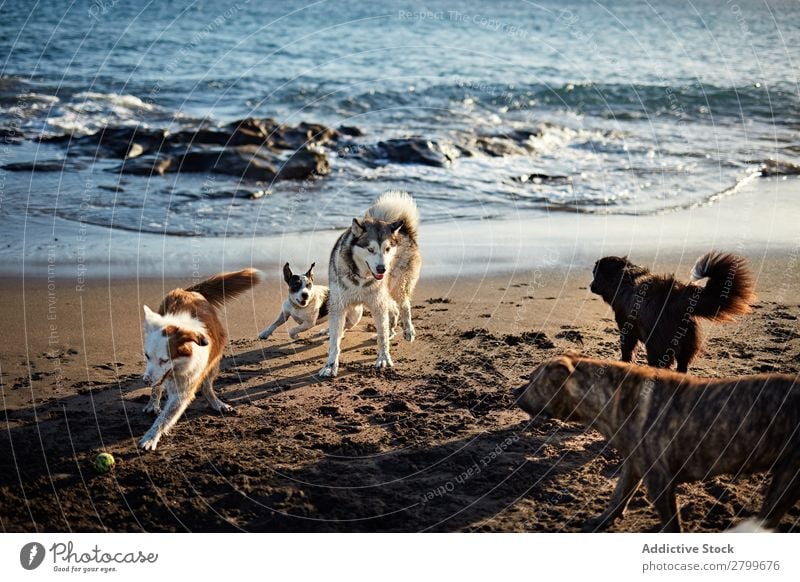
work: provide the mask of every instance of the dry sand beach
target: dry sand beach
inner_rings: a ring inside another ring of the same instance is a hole
[[[284,327],[265,343],[254,337],[273,318],[285,293],[275,257],[262,240],[237,257],[221,253],[228,268],[253,264],[267,271],[267,282],[224,309],[231,338],[217,383],[219,397],[236,407],[236,415],[217,416],[198,399],[154,454],[138,451],[135,444],[153,420],[141,412],[149,393],[142,383],[141,304],[157,305],[166,290],[191,282],[185,264],[166,263],[169,277],[137,276],[129,264],[127,276],[107,247],[99,248],[84,286],[77,287],[73,262],[48,283],[45,263],[30,257],[24,275],[7,276],[0,284],[0,383],[3,412],[0,439],[0,527],[4,531],[575,531],[606,506],[620,460],[597,433],[578,425],[531,418],[515,407],[509,391],[542,359],[569,350],[616,360],[617,333],[610,308],[587,290],[593,261],[603,254],[630,253],[632,261],[686,277],[696,256],[712,247],[746,254],[757,277],[758,304],[753,314],[729,325],[706,325],[706,350],[690,370],[699,376],[716,377],[771,371],[797,373],[800,368],[800,239],[792,216],[798,216],[798,182],[761,180],[749,191],[711,206],[654,217],[586,217],[556,213],[536,222],[464,226],[464,232],[422,227],[425,266],[413,306],[418,342],[393,341],[394,370],[374,372],[375,339],[369,318],[346,336],[340,378],[321,382],[315,375],[324,362],[326,342],[319,338],[290,342]],[[681,516],[687,531],[720,531],[759,510],[764,475],[733,479],[722,477],[680,488]],[[659,522],[640,491],[613,531],[653,531]],[[91,462],[99,451],[112,451],[118,462],[110,474],[95,475]],[[798,530],[800,506],[784,517],[781,531]],[[297,259],[318,254],[331,234],[325,233]],[[203,269],[217,267],[213,252],[204,259]]]

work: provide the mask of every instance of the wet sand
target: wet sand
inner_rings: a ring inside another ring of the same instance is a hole
[[[290,342],[284,326],[266,343],[254,337],[274,317],[284,291],[276,270],[261,287],[226,306],[225,317],[231,337],[216,388],[222,399],[236,406],[236,416],[219,416],[197,400],[155,453],[138,452],[135,444],[153,420],[141,412],[149,393],[142,383],[141,304],[157,305],[163,293],[187,279],[90,279],[78,290],[72,276],[57,278],[49,291],[47,279],[10,277],[0,284],[2,430],[0,434],[0,528],[8,531],[575,531],[608,503],[620,459],[595,431],[551,420],[532,419],[514,407],[509,390],[541,360],[570,349],[602,358],[617,358],[617,334],[610,309],[588,290],[591,262],[576,260],[571,267],[516,269],[512,275],[436,277],[426,268],[412,307],[419,337],[414,344],[393,341],[394,370],[374,372],[375,338],[369,317],[345,338],[340,377],[328,382],[314,376],[324,362],[327,342],[319,338]],[[753,314],[731,325],[706,325],[706,349],[691,370],[699,376],[715,377],[769,371],[797,373],[800,360],[800,255],[788,247],[782,255],[768,259],[746,252],[756,273],[760,301]],[[688,531],[719,531],[758,511],[765,476],[732,479],[725,477],[681,487],[682,518]],[[686,275],[700,248],[635,255],[637,262]],[[653,531],[657,517],[640,491],[613,531]],[[113,452],[118,464],[109,475],[95,475],[92,458],[102,450]],[[785,516],[781,530],[797,530],[800,506]]]

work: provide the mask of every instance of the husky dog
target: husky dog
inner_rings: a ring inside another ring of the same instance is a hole
[[[750,313],[752,304],[755,300],[753,275],[743,258],[727,253],[709,252],[697,260],[692,271],[692,280],[709,279],[704,287],[691,283],[683,283],[670,276],[653,275],[647,268],[633,264],[624,257],[605,257],[595,263],[590,289],[612,307],[620,333],[621,360],[631,362],[637,345],[641,341],[646,345],[648,365],[669,368],[677,360],[677,370],[685,373],[702,346],[701,331],[696,318],[705,318],[720,322],[733,321],[735,316]]]
[[[291,318],[295,320],[299,325],[289,330],[289,336],[292,340],[297,339],[299,333],[314,327],[320,321],[327,317],[329,293],[328,287],[314,284],[314,272],[315,262],[304,275],[293,274],[288,261],[283,268],[284,279],[289,289],[288,297],[283,303],[281,312],[273,323],[262,331],[258,337],[263,340],[268,339],[275,330]]]
[[[139,442],[139,447],[146,450],[155,450],[161,437],[171,429],[194,398],[200,387],[210,407],[217,412],[230,412],[233,408],[219,400],[213,389],[213,382],[219,370],[219,365],[227,338],[216,309],[226,301],[243,293],[261,281],[262,273],[254,269],[246,269],[235,272],[219,274],[187,289],[176,289],[167,294],[156,313],[145,305],[144,341],[146,368],[143,378],[152,388],[151,398],[144,411],[158,414],[153,425]],[[162,411],[161,401],[166,387],[167,401]]]
[[[766,471],[772,477],[758,518],[760,527],[776,528],[783,517],[800,499],[800,384],[794,374],[766,374],[716,379],[699,379],[686,374],[650,367],[566,355],[543,362],[533,371],[529,382],[514,391],[517,404],[532,416],[552,416],[560,420],[580,422],[599,431],[623,458],[620,475],[608,509],[587,525],[586,530],[602,530],[622,515],[641,482],[645,484],[648,495],[661,519],[663,532],[680,532],[681,528],[675,494],[677,485],[725,474],[740,475]]]
[[[378,198],[362,219],[354,218],[352,224],[338,239],[332,251],[329,267],[330,303],[329,325],[330,333],[328,361],[318,374],[322,377],[335,377],[338,373],[341,342],[346,324],[360,317],[362,306],[366,305],[372,313],[377,332],[378,352],[375,368],[384,368],[393,366],[389,351],[389,343],[399,317],[403,326],[405,339],[410,342],[416,337],[411,318],[411,298],[419,277],[421,258],[417,242],[419,215],[415,201],[406,192],[388,191]]]

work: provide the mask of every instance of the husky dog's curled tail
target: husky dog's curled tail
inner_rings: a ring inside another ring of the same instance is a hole
[[[370,217],[387,222],[393,222],[398,220],[402,220],[404,224],[401,230],[412,240],[416,243],[417,239],[417,233],[420,217],[415,201],[408,193],[400,191],[387,191],[379,197],[367,211],[365,216]]]
[[[754,278],[744,258],[731,254],[712,251],[700,257],[693,267],[691,275],[693,282],[708,277],[708,282],[701,292],[694,311],[694,315],[722,322],[733,321],[735,316],[750,313],[752,304],[757,298],[754,292]]]
[[[226,299],[231,299],[249,290],[263,280],[263,273],[256,269],[248,268],[237,271],[217,274],[202,282],[187,288],[186,291],[199,293],[210,303],[216,307],[221,306]]]

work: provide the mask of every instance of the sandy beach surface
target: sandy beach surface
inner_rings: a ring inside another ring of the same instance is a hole
[[[758,304],[753,314],[727,326],[705,324],[707,347],[691,370],[699,376],[716,377],[771,371],[797,373],[800,360],[800,247],[794,230],[764,223],[798,206],[785,190],[781,207],[743,199],[661,219],[662,231],[628,218],[635,230],[605,229],[603,216],[577,230],[555,214],[524,246],[507,228],[496,228],[496,242],[461,244],[461,263],[433,249],[434,228],[426,240],[426,267],[412,307],[418,334],[415,344],[393,341],[394,370],[374,372],[375,336],[369,317],[345,339],[340,378],[323,382],[315,376],[326,356],[324,339],[289,340],[284,326],[267,342],[254,338],[274,317],[285,291],[276,264],[265,266],[269,279],[252,292],[226,306],[224,314],[231,338],[216,386],[221,399],[235,406],[236,415],[220,416],[198,399],[154,454],[138,451],[135,444],[153,420],[141,412],[149,394],[142,382],[142,303],[156,307],[166,290],[191,283],[183,264],[165,269],[169,277],[76,276],[74,269],[61,269],[48,281],[45,263],[0,281],[0,396],[0,529],[8,531],[576,531],[609,501],[620,459],[598,434],[579,425],[531,418],[515,407],[509,391],[543,359],[571,349],[595,357],[617,359],[617,332],[609,307],[588,291],[593,260],[604,254],[629,252],[636,262],[686,277],[696,256],[712,247],[745,253],[757,275]],[[723,477],[680,487],[681,516],[688,531],[720,531],[757,512],[766,476],[735,478]],[[658,523],[641,490],[613,531],[654,531]],[[91,464],[99,451],[112,452],[118,462],[111,473],[97,476]],[[783,532],[798,529],[800,507],[795,507],[782,521]]]

